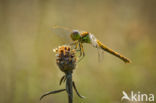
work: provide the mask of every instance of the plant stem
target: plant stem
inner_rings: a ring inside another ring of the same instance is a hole
[[[68,96],[68,103],[73,103],[73,96],[72,83],[72,72],[67,72],[66,75],[66,80],[67,78],[66,83],[66,89]]]

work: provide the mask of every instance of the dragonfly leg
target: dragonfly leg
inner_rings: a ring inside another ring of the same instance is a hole
[[[78,62],[82,60],[83,59],[85,55],[84,50],[82,43],[78,42],[79,41],[75,41],[69,45],[74,45],[76,50],[76,51],[80,52],[79,58],[80,58]],[[79,47],[79,48],[78,49],[78,47]]]
[[[79,52],[80,50],[79,42],[77,40],[74,45],[74,49]],[[78,47],[79,47],[79,48],[78,49]]]
[[[84,49],[82,44],[81,42],[82,54],[83,52],[83,58],[85,56]]]
[[[76,41],[73,42],[68,45],[72,45],[71,46],[76,44],[78,42]]]
[[[63,84],[61,83],[64,82],[65,82],[66,78],[65,74],[60,80],[59,85]]]
[[[40,100],[44,98],[44,97],[48,95],[57,93],[65,91],[67,89],[59,89],[61,90],[52,91],[42,95],[40,98]]]
[[[69,44],[69,45],[73,47],[75,49],[79,48],[78,47],[78,41],[75,41]]]
[[[79,48],[78,47],[78,41],[75,45],[75,49]]]
[[[85,98],[85,97],[80,95],[78,91],[74,82],[74,80],[72,83],[75,91],[77,95],[81,98]]]
[[[81,48],[79,47],[78,49],[79,43],[77,43],[75,48],[77,52],[81,52]]]
[[[80,50],[80,54],[79,58],[80,58],[78,62],[80,62],[85,56],[84,49],[82,43],[79,44],[80,48],[79,46]]]
[[[79,43],[80,55],[79,57],[83,56],[82,55],[82,48],[81,43]]]

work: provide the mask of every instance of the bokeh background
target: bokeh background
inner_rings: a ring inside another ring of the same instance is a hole
[[[86,56],[81,62],[79,62],[77,67],[73,74],[73,78],[76,83],[78,89],[81,94],[87,97],[87,99],[81,99],[74,93],[74,103],[120,103],[123,90],[130,94],[131,91],[149,94],[156,94],[156,52],[156,0],[0,0],[0,103],[67,103],[67,93],[62,93],[48,96],[41,101],[38,100],[42,94],[49,91],[58,89],[65,88],[65,85],[59,86],[58,83],[63,74],[58,68],[55,62],[55,53],[51,50],[64,43],[65,39],[52,32],[52,26],[57,25],[88,31],[92,33],[105,44],[118,52],[127,56],[132,60],[132,64],[126,64],[117,58],[107,53],[104,53],[102,61],[98,62],[98,51],[91,46],[86,44],[84,45]]]

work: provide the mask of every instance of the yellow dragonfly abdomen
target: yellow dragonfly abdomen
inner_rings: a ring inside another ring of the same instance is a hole
[[[130,63],[130,60],[124,56],[123,56],[120,54],[107,47],[102,43],[98,40],[96,40],[97,43],[99,47],[105,51],[106,51],[115,56],[119,58],[125,62],[126,63]]]

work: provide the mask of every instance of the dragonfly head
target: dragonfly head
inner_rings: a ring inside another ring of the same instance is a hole
[[[71,37],[73,41],[78,40],[81,38],[80,33],[78,30],[73,30],[71,33]]]

